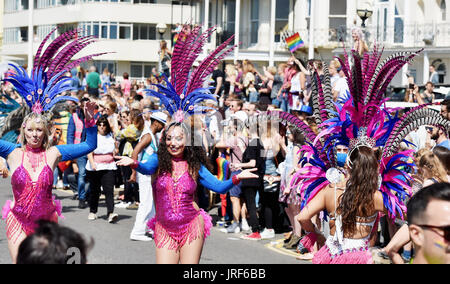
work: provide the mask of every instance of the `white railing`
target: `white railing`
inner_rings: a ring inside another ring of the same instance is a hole
[[[405,25],[400,25],[393,27],[373,26],[369,26],[363,29],[367,42],[370,44],[376,43],[381,44],[387,48],[404,47],[450,47],[450,22],[448,23],[436,23]],[[316,29],[314,33],[314,43],[315,47],[341,47],[343,41],[348,48],[353,45],[352,35],[352,28],[342,27],[326,29]],[[309,30],[305,29],[294,30],[299,33],[307,46],[309,45]]]

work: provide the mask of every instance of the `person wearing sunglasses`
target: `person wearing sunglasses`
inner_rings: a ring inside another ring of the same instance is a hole
[[[415,255],[412,264],[450,264],[450,183],[436,183],[428,187],[425,187],[413,196],[407,205],[408,219],[410,237],[414,245]]]

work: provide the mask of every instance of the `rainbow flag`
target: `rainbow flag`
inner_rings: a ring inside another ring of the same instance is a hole
[[[223,157],[218,157],[216,160],[216,161],[218,168],[217,178],[222,181],[228,179],[229,173],[229,161],[227,160]]]
[[[291,52],[293,52],[300,48],[304,46],[304,43],[300,36],[298,32],[293,35],[285,39],[288,47]]]

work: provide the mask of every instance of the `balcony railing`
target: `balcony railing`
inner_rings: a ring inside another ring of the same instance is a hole
[[[426,24],[400,25],[388,27],[378,26],[368,26],[363,30],[366,40],[370,44],[377,43],[382,45],[386,48],[405,47],[403,48],[414,47],[450,47],[450,23],[430,23]],[[344,26],[327,29],[315,29],[314,36],[314,43],[315,47],[324,47],[326,48],[341,47],[343,41],[346,47],[350,47],[353,45],[352,32],[352,28],[348,28]],[[307,46],[309,45],[309,30],[305,29],[294,30],[299,33]]]

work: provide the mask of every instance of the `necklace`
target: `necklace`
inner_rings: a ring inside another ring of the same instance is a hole
[[[187,162],[180,159],[173,159],[172,161],[173,171],[171,175],[171,180],[172,178],[173,183],[169,191],[170,198],[173,210],[177,213],[180,206],[182,195],[182,189],[178,188],[179,182],[186,172],[187,168]]]
[[[45,151],[42,147],[37,148],[33,148],[28,145],[26,145],[25,149],[26,149],[25,153],[26,153],[28,160],[31,165],[33,172],[36,172],[36,169],[42,164]]]

